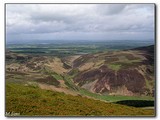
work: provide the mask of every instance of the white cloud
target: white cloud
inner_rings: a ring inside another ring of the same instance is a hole
[[[40,36],[41,39],[71,39],[79,39],[79,37],[84,36],[83,39],[116,39],[131,39],[132,36],[134,38],[153,39],[154,25],[154,4],[7,4],[6,9],[6,24],[8,40],[22,39],[22,37],[31,36],[31,38],[27,37],[29,39],[35,38]]]

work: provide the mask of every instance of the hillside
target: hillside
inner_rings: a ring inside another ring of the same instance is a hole
[[[150,46],[146,47],[142,47],[129,50],[114,51],[100,52],[92,54],[88,54],[79,56],[71,56],[60,58],[52,56],[31,55],[12,53],[14,52],[7,51],[6,56],[6,75],[7,81],[24,83],[31,82],[38,82],[43,89],[48,88],[60,91],[66,91],[71,90],[75,94],[80,88],[85,89],[93,93],[99,93],[103,95],[112,95],[135,96],[154,96],[154,46]],[[54,85],[50,87],[46,85]]]
[[[9,113],[5,116],[10,116],[11,114],[10,113],[14,111],[15,114],[12,115],[19,116],[34,116],[38,115],[43,116],[116,116],[114,115],[121,116],[153,116],[155,111],[151,110],[146,110],[138,108],[123,106],[125,105],[120,105],[116,104],[108,103],[97,100],[90,99],[85,97],[77,96],[67,95],[63,93],[56,92],[44,90],[42,90],[35,86],[29,85],[23,85],[12,83],[7,83],[6,86],[6,112]]]
[[[121,115],[119,116],[127,115],[153,115],[154,113],[154,57],[152,49],[155,48],[150,46],[148,47],[144,47],[133,49],[127,50],[123,50],[100,52],[90,54],[82,55],[73,55],[62,57],[43,55],[37,55],[17,53],[6,50],[6,55],[6,112],[20,112],[20,115],[108,115]],[[151,109],[147,110],[140,108],[134,108],[136,107],[151,107]],[[57,96],[53,96],[54,93]],[[87,106],[87,109],[83,109]],[[129,106],[135,106],[133,107],[127,107]],[[48,108],[45,111],[44,108]],[[53,101],[56,103],[55,105]],[[119,105],[121,104],[125,106]]]
[[[74,76],[73,79],[75,83],[75,84],[94,93],[108,94],[113,95],[126,95],[130,96],[139,95],[149,95],[154,96],[154,46],[149,46],[147,47],[143,47],[130,50],[117,51],[103,52],[95,54],[90,54],[84,55],[73,61],[73,68],[70,72],[69,74]]]

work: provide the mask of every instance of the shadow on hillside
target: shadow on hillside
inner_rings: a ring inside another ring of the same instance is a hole
[[[154,101],[150,100],[124,100],[122,101],[115,102],[113,103],[124,105],[136,107],[153,107],[154,105]]]

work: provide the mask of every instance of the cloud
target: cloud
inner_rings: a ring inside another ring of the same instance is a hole
[[[97,11],[98,9],[100,13],[108,15],[112,15],[121,13],[125,8],[127,5],[128,4],[106,4],[104,7],[104,4],[101,4],[97,5]]]
[[[38,38],[45,39],[76,39],[83,38],[80,36],[84,36],[83,39],[119,39],[131,39],[131,37],[138,39],[138,35],[142,39],[153,39],[154,27],[154,4],[7,4],[6,9],[6,25],[8,40],[12,40],[21,39],[27,36],[31,36],[26,39]]]

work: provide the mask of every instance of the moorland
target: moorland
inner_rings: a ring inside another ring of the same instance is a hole
[[[36,43],[14,43],[6,45],[6,111],[7,113],[11,112],[20,113],[21,116],[33,116],[37,115],[56,116],[56,115],[63,116],[154,116],[155,112],[154,106],[155,90],[154,53],[154,43],[143,41],[103,41],[82,41],[78,42],[68,41],[57,41],[53,42],[47,41]]]

